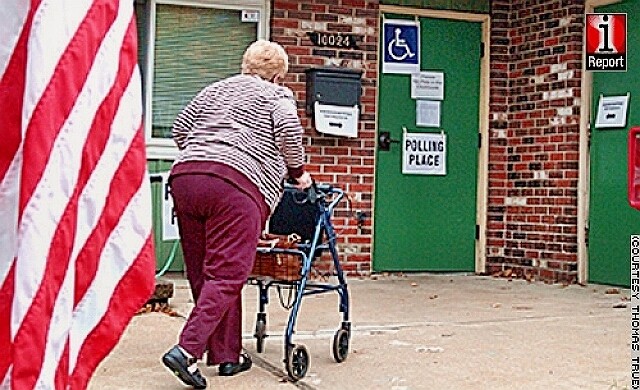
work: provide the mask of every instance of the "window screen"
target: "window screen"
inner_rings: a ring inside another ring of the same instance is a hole
[[[152,138],[170,138],[173,121],[181,109],[204,87],[213,82],[240,72],[242,56],[247,46],[257,38],[257,23],[241,23],[241,10],[233,10],[163,4],[157,4],[156,13],[155,49],[154,58],[154,75],[152,95]]]
[[[146,68],[148,53],[147,55],[149,35],[148,22],[150,10],[150,4],[143,0],[136,0],[135,7],[138,40],[138,62],[140,69],[142,84],[142,89],[143,107],[145,107],[146,76]]]

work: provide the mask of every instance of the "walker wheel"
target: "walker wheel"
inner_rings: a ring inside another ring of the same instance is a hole
[[[294,382],[297,381],[305,376],[307,372],[309,364],[309,355],[307,350],[304,345],[294,345],[290,347],[287,356],[286,365],[286,369],[289,376]]]
[[[349,350],[349,341],[350,337],[349,332],[345,329],[339,329],[335,334],[333,339],[333,343],[332,350],[335,361],[339,363],[343,362],[347,358]]]
[[[262,353],[264,350],[264,339],[268,336],[266,333],[266,319],[259,318],[256,322],[254,337],[256,338],[256,348],[258,353]]]

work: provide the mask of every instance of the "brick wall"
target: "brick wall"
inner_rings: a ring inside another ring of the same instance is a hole
[[[492,0],[490,103],[489,190],[487,232],[487,272],[558,282],[575,282],[577,278],[577,198],[582,33],[584,5],[582,0]],[[306,130],[305,144],[308,156],[308,168],[318,181],[339,185],[352,196],[351,207],[339,209],[333,220],[339,232],[339,242],[343,263],[349,273],[370,271],[372,234],[371,227],[375,142],[378,18],[378,1],[358,0],[273,0],[272,5],[271,39],[282,44],[290,54],[290,73],[284,83],[295,91],[303,125]],[[352,139],[324,136],[315,131],[311,120],[304,112],[306,79],[304,72],[308,67],[335,65],[363,70],[363,96],[358,138]],[[357,49],[339,49],[313,46],[307,32],[338,32],[356,34],[359,39]],[[364,226],[359,230],[353,210],[361,210],[367,217]]]
[[[284,83],[293,90],[298,101],[299,114],[306,132],[305,142],[308,159],[307,167],[317,181],[338,185],[348,193],[352,200],[350,207],[343,207],[335,213],[333,221],[339,234],[339,249],[343,266],[349,274],[370,272],[372,234],[371,225],[374,172],[375,139],[378,21],[378,1],[360,0],[272,0],[271,39],[283,45],[290,56],[290,71]],[[304,112],[306,83],[304,71],[308,68],[332,65],[363,70],[362,82],[361,113],[357,138],[349,138],[325,136],[315,130],[311,119]],[[314,46],[307,32],[336,32],[354,34],[359,38],[357,48],[343,49]],[[365,224],[359,228],[355,213],[356,209],[366,214]]]
[[[577,281],[577,206],[580,97],[580,91],[584,6],[582,0],[492,0],[490,105],[489,188],[487,234],[487,272],[528,278],[571,283]]]

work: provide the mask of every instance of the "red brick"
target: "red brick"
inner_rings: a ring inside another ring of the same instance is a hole
[[[274,19],[272,22],[273,27],[278,28],[298,28],[299,26],[299,22],[295,20],[283,19]]]
[[[344,6],[352,8],[364,8],[365,6],[365,1],[363,0],[342,0],[341,3]]]
[[[300,2],[296,0],[274,0],[274,2],[273,6],[274,10],[298,10],[300,6]]]
[[[303,10],[307,11],[311,11],[314,13],[325,13],[327,9],[327,5],[323,4],[311,4],[307,2],[302,2],[300,5],[300,9]]]

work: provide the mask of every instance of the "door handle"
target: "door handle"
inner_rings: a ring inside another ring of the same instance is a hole
[[[378,148],[383,151],[389,151],[391,143],[399,143],[400,141],[395,139],[391,139],[390,132],[386,131],[383,131],[379,133],[378,140]]]

